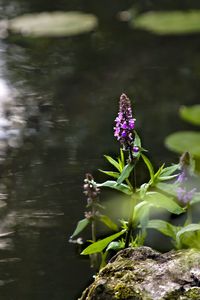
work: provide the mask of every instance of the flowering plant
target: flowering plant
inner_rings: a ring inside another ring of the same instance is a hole
[[[171,238],[175,248],[178,249],[185,247],[195,247],[200,248],[200,223],[192,223],[192,218],[191,207],[200,201],[200,194],[195,187],[192,186],[197,177],[192,159],[187,151],[181,157],[179,163],[166,167],[164,163],[156,172],[148,157],[144,153],[148,151],[142,147],[141,140],[135,129],[136,121],[132,114],[131,102],[125,94],[122,94],[120,98],[118,115],[115,120],[114,135],[120,144],[120,156],[116,159],[106,155],[105,157],[110,164],[115,168],[115,171],[100,171],[113,178],[102,183],[96,183],[91,175],[87,173],[84,183],[84,193],[87,197],[87,208],[90,210],[85,213],[85,219],[78,222],[76,229],[71,237],[72,241],[88,224],[91,224],[92,230],[92,237],[91,244],[82,251],[81,255],[89,255],[93,258],[97,258],[96,254],[101,254],[102,260],[101,267],[105,264],[106,258],[110,250],[117,251],[130,246],[139,246],[144,245],[148,229],[155,229],[167,236]],[[106,215],[101,212],[104,208],[101,204],[99,200],[100,189],[108,187],[126,195],[129,202],[129,216],[128,220],[120,220],[120,226],[114,222]],[[160,208],[166,210],[170,213],[175,215],[186,214],[186,220],[180,226],[176,226],[164,220],[150,218],[152,209]],[[137,187],[136,176],[136,169],[139,160],[142,160],[149,173],[149,180],[141,185]],[[96,235],[96,222],[102,222],[116,233],[98,241]]]

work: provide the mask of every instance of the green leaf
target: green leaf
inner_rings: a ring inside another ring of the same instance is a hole
[[[194,125],[200,125],[200,104],[199,104],[188,107],[184,106],[181,107],[179,112],[182,119],[188,122],[193,124]]]
[[[156,220],[150,220],[148,223],[147,228],[155,229],[159,231],[163,234],[172,238],[172,239],[176,239],[176,233],[178,229],[178,227],[174,226],[167,222],[162,220],[158,220],[154,219]]]
[[[99,220],[109,228],[112,230],[117,231],[118,229],[118,227],[108,216],[104,215],[100,215]]]
[[[99,187],[108,187],[122,192],[128,195],[131,195],[132,193],[132,192],[129,186],[125,184],[117,184],[117,182],[115,181],[106,181],[106,182],[99,184],[96,185]]]
[[[110,165],[111,164],[119,171],[121,171],[120,164],[115,160],[111,157],[106,155],[103,156],[109,161]]]
[[[120,149],[120,162],[121,170],[119,171],[122,171],[125,165],[125,162],[124,153],[121,147]]]
[[[136,146],[140,148],[141,148],[141,140],[139,136],[136,131],[134,131],[135,137],[134,142],[134,146]]]
[[[138,28],[148,30],[157,34],[184,34],[195,33],[200,32],[200,11],[198,10],[180,11],[151,11],[146,13],[140,14],[137,18],[133,18],[132,25],[133,23],[134,28]]]
[[[156,187],[160,190],[167,193],[172,196],[175,197],[177,197],[177,191],[178,185],[176,184],[172,184],[161,182],[160,182],[156,184]]]
[[[29,14],[22,15],[8,21],[9,30],[19,33],[25,36],[37,37],[52,36],[50,37],[65,36],[71,36],[80,34],[91,31],[97,26],[98,22],[97,17],[91,14],[88,14],[76,11],[67,11],[65,12],[48,12]]]
[[[153,183],[154,177],[154,171],[153,166],[148,158],[143,154],[141,154],[142,157],[149,171],[150,175],[150,177]]]
[[[164,168],[161,172],[160,174],[160,178],[169,176],[171,175],[180,168],[180,164],[176,164],[174,165],[173,165],[169,167]]]
[[[99,171],[107,175],[112,177],[117,178],[119,177],[120,173],[116,172],[108,171],[106,171],[99,169]]]
[[[144,200],[156,207],[161,208],[163,208],[172,213],[178,215],[184,212],[185,210],[181,207],[174,201],[172,197],[169,197],[161,193],[157,192],[147,192],[145,198],[144,196]]]
[[[130,174],[134,167],[134,164],[132,163],[130,163],[126,165],[122,171],[122,172],[118,179],[117,180],[117,184],[120,184],[126,179],[130,176]]]
[[[200,224],[190,224],[184,227],[180,230],[178,231],[176,236],[178,241],[179,240],[181,239],[181,238],[184,234],[185,233],[187,232],[198,231],[200,230]]]
[[[88,255],[101,252],[106,248],[109,243],[116,239],[120,236],[124,234],[126,230],[123,230],[106,238],[102,240],[100,240],[90,245],[85,249],[83,251],[81,254],[84,255]]]
[[[72,238],[76,236],[85,229],[90,222],[87,218],[80,220],[77,224],[76,228],[71,237]]]
[[[124,241],[114,241],[110,243],[106,249],[106,251],[113,250],[118,251],[124,248],[125,246],[125,245]]]
[[[188,152],[192,155],[196,157],[200,157],[200,133],[198,132],[187,131],[183,131],[181,132],[176,132],[170,135],[166,138],[165,143],[166,147],[173,151],[174,151],[181,154],[184,152]]]
[[[135,206],[134,210],[133,219],[135,225],[138,225],[136,224],[141,223],[143,218],[147,218],[146,217],[149,213],[150,207],[153,205],[151,204],[146,201],[143,201],[139,203]]]

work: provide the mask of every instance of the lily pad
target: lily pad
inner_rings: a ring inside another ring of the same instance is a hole
[[[134,28],[138,28],[147,30],[153,32],[157,34],[182,34],[195,33],[200,32],[200,10],[191,10],[189,11],[167,11],[169,12],[164,11],[150,12],[144,13],[135,18],[132,22]]]
[[[26,14],[15,18],[10,20],[8,26],[11,31],[22,34],[22,35],[27,36],[39,37],[48,36],[54,37],[61,36],[71,36],[80,34],[91,31],[97,26],[98,22],[96,15],[82,13],[82,12],[71,11],[69,12],[55,12],[49,13],[47,12],[35,14]]]
[[[199,132],[187,131],[183,131],[181,132],[177,132],[172,134],[167,137],[165,141],[165,145],[171,150],[181,154],[182,153],[186,151],[190,152],[194,157],[196,157],[200,158],[200,134]]]
[[[195,125],[200,125],[200,104],[192,106],[189,107],[186,107],[184,106],[180,108],[180,114],[181,118],[188,122],[189,122]]]

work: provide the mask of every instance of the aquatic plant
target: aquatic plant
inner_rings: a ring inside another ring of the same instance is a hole
[[[122,93],[119,103],[119,110],[117,118],[115,119],[114,134],[120,146],[120,155],[116,160],[110,156],[105,155],[106,160],[117,170],[106,171],[99,170],[113,179],[97,184],[91,174],[86,174],[83,187],[84,193],[87,197],[87,211],[85,214],[85,218],[78,222],[77,226],[71,238],[72,240],[77,236],[90,224],[92,229],[92,237],[91,244],[83,250],[81,254],[93,256],[99,253],[102,259],[101,266],[105,264],[107,256],[110,250],[116,251],[130,246],[137,247],[144,244],[149,229],[155,229],[172,239],[172,243],[176,249],[193,247],[200,248],[200,224],[192,223],[191,206],[200,202],[200,194],[193,183],[196,176],[194,162],[188,151],[181,156],[179,163],[166,167],[164,163],[156,172],[146,153],[147,151],[142,146],[141,140],[135,129],[136,123],[136,119],[133,117],[131,103],[128,97]],[[105,209],[101,204],[99,199],[100,189],[110,188],[126,195],[129,214],[128,220],[120,220],[120,225],[116,224],[107,215],[102,213]],[[186,214],[186,221],[178,227],[164,220],[156,219],[150,219],[150,211],[157,208],[165,209],[171,214],[177,215]],[[136,170],[138,161],[142,160],[149,174],[149,180],[141,185],[137,186]],[[102,222],[112,230],[117,232],[97,241],[96,222]]]

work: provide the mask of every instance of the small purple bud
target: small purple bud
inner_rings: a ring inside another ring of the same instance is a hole
[[[134,146],[133,148],[133,152],[136,153],[138,153],[140,149],[138,148],[140,147]]]

